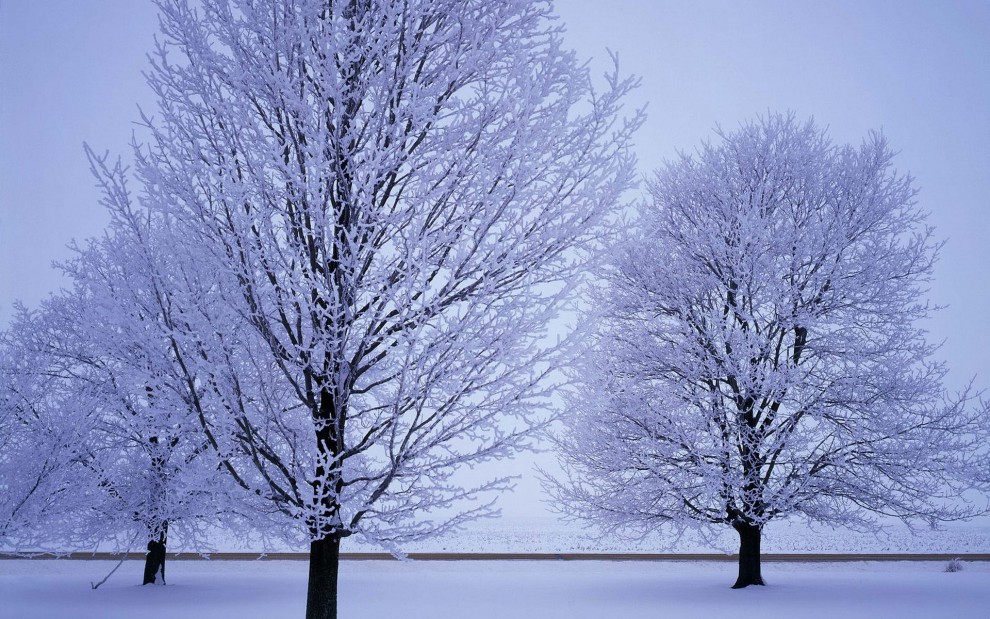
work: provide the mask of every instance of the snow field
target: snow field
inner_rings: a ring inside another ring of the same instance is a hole
[[[401,616],[405,619],[586,619],[608,617],[655,619],[687,617],[750,619],[798,618],[984,618],[990,609],[990,563],[965,563],[963,572],[945,574],[942,562],[764,563],[764,575],[770,586],[731,591],[736,567],[732,562],[603,562],[501,561],[437,562],[344,561],[340,569],[341,618],[382,619]],[[140,616],[144,619],[207,617],[214,619],[261,619],[304,616],[307,565],[306,561],[174,561],[167,564],[168,586],[139,586],[143,562],[129,560],[97,591],[90,589],[90,581],[99,581],[116,563],[108,561],[0,560],[0,619],[121,619]]]

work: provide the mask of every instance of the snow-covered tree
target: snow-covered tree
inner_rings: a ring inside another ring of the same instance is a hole
[[[244,507],[230,499],[213,450],[201,432],[197,403],[202,386],[187,372],[172,340],[176,290],[188,294],[190,286],[169,286],[169,280],[187,275],[182,266],[168,260],[167,235],[160,230],[152,237],[150,231],[159,221],[131,210],[121,167],[109,168],[93,156],[94,170],[103,181],[112,223],[103,238],[92,240],[62,267],[72,284],[31,311],[21,308],[0,342],[2,383],[0,409],[5,426],[13,424],[1,472],[13,488],[24,488],[5,497],[12,504],[5,521],[21,524],[10,542],[56,552],[99,544],[130,551],[137,542],[148,549],[144,582],[152,584],[163,571],[169,529],[180,532],[187,546],[205,541],[199,531]],[[19,512],[34,514],[27,522]]]
[[[132,209],[120,166],[111,169],[91,154],[95,174],[103,181],[111,222],[105,237],[89,242],[64,268],[74,287],[44,307],[55,327],[46,339],[49,355],[66,357],[78,363],[76,378],[86,382],[80,387],[96,395],[97,403],[90,415],[94,422],[82,463],[98,475],[102,501],[91,512],[96,521],[85,529],[119,533],[115,536],[126,544],[134,537],[148,547],[144,584],[156,582],[156,574],[163,573],[169,531],[178,532],[187,546],[205,544],[200,529],[234,517],[244,505],[231,499],[215,453],[200,428],[202,383],[190,370],[175,341],[181,306],[188,311],[199,306],[185,300],[199,292],[192,280],[197,274],[170,257],[169,237],[160,218]]]
[[[892,153],[883,137],[874,133],[859,147],[837,146],[812,122],[800,123],[791,115],[771,115],[704,145],[695,156],[683,155],[657,173],[638,222],[604,274],[599,332],[581,375],[584,383],[570,427],[560,436],[565,474],[552,489],[569,511],[614,530],[635,531],[734,528],[740,539],[738,587],[763,583],[760,568],[761,531],[770,520],[791,516],[842,526],[875,529],[879,515],[932,524],[979,512],[958,500],[968,488],[986,488],[987,410],[967,392],[952,398],[942,387],[946,366],[932,359],[937,347],[925,341],[924,321],[933,309],[924,300],[939,245],[916,202],[911,179],[892,170]]]
[[[177,352],[202,389],[200,429],[235,482],[280,512],[311,546],[307,617],[334,617],[340,538],[354,534],[386,546],[440,532],[493,509],[488,501],[465,506],[462,501],[507,486],[503,478],[464,488],[451,478],[458,467],[513,454],[548,417],[549,370],[564,350],[545,331],[633,176],[627,140],[641,117],[619,118],[619,105],[632,83],[610,74],[603,92],[593,90],[587,68],[564,50],[547,3],[524,0],[203,0],[194,10],[183,0],[159,0],[163,36],[147,79],[158,96],[159,110],[146,120],[151,142],[134,151],[143,207],[169,226],[172,256],[191,273],[200,295],[182,293],[172,331]]]
[[[59,395],[65,393],[65,384],[71,381],[53,359],[41,353],[34,344],[35,335],[41,327],[38,315],[19,306],[11,325],[0,334],[0,546],[9,551],[41,548],[50,538],[47,534],[66,512],[79,508],[79,497],[74,491],[79,480],[72,471],[89,424],[85,414],[78,414],[85,406],[63,411],[58,405]],[[77,394],[79,405],[86,401],[85,394]]]

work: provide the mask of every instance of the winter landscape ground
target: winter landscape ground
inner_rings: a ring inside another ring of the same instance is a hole
[[[564,618],[725,617],[771,619],[779,617],[830,618],[984,618],[990,605],[990,563],[966,563],[962,572],[946,573],[942,562],[771,563],[763,567],[769,586],[730,590],[736,567],[732,562],[609,562],[509,561],[436,562],[347,561],[341,566],[340,617],[371,619],[398,617],[409,619]],[[168,585],[139,587],[142,561],[127,561],[108,583],[94,592],[88,582],[102,578],[115,563],[106,561],[44,561],[0,560],[0,617],[7,619],[121,619],[139,616],[148,619],[201,617],[246,619],[303,616],[307,568],[306,561],[177,561],[170,564]]]
[[[730,590],[737,566],[730,561],[345,561],[341,568],[341,616],[368,619],[395,617],[442,619],[620,617],[624,619],[732,616],[736,618],[819,617],[984,618],[990,605],[990,562],[964,561],[962,572],[945,573],[946,561],[806,562],[764,562],[763,572],[769,586]],[[113,569],[115,560],[0,560],[0,619],[109,619],[139,616],[152,619],[199,617],[244,619],[303,616],[307,569],[307,561],[169,561],[166,586],[139,586],[143,564],[139,556],[127,562],[96,592],[89,587]],[[962,555],[990,552],[990,526],[977,522],[947,526],[942,530],[913,535],[895,526],[883,537],[782,523],[767,530],[766,553],[958,553]],[[491,522],[405,550],[433,552],[657,552],[661,540],[628,541],[610,540],[542,518],[519,518]],[[681,540],[671,548],[675,553],[731,551],[731,535],[724,540]],[[378,550],[349,542],[346,552]]]

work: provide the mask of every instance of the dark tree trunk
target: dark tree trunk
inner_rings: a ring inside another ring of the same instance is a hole
[[[737,523],[732,526],[738,532],[740,539],[739,564],[737,580],[732,588],[736,589],[754,585],[765,585],[761,573],[761,526],[745,523]]]
[[[337,619],[337,593],[340,538],[332,534],[323,539],[312,541],[310,551],[306,619]]]
[[[157,540],[153,539],[148,542],[143,584],[155,584],[157,575],[160,571],[162,580],[162,584],[165,584],[165,567],[167,535],[167,523],[165,523]]]

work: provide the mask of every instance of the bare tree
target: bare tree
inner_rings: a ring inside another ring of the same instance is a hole
[[[564,50],[547,4],[525,0],[255,1],[204,0],[195,12],[182,0],[160,0],[163,37],[147,79],[160,100],[157,115],[144,119],[152,136],[148,147],[135,149],[142,204],[169,229],[172,254],[201,293],[178,292],[187,282],[172,280],[182,301],[170,326],[175,355],[196,379],[200,428],[233,480],[290,520],[311,546],[307,617],[336,616],[339,540],[353,533],[387,546],[446,530],[493,509],[489,502],[464,506],[463,500],[507,486],[503,478],[464,488],[450,477],[463,465],[509,456],[548,418],[549,371],[565,350],[544,332],[631,181],[633,164],[627,140],[642,118],[619,119],[619,105],[633,83],[610,74],[605,92],[594,91],[587,69]],[[130,199],[116,179],[107,192],[123,208]]]
[[[873,133],[859,148],[835,146],[813,122],[801,124],[791,115],[771,115],[731,133],[717,131],[718,141],[667,165],[654,178],[641,218],[605,275],[600,332],[583,372],[584,386],[573,423],[561,439],[566,475],[551,489],[569,510],[612,529],[639,530],[731,526],[740,536],[738,587],[763,583],[760,567],[761,533],[766,522],[791,515],[842,526],[876,529],[879,515],[933,524],[979,512],[957,500],[968,487],[986,488],[987,410],[967,392],[953,399],[942,388],[945,366],[931,359],[937,347],[926,342],[921,323],[932,311],[925,298],[938,246],[916,201],[911,179],[892,172],[892,153],[883,137]]]

